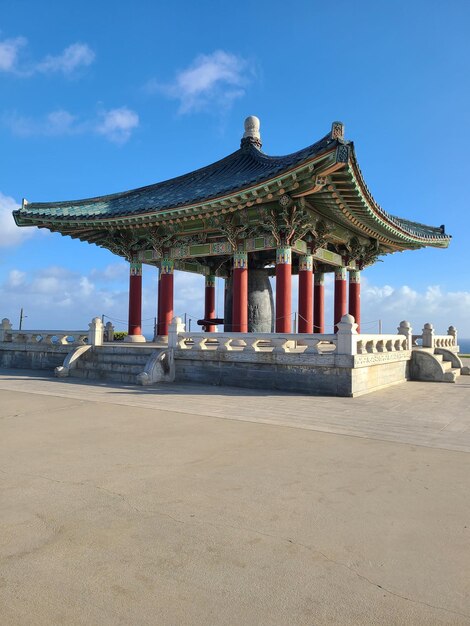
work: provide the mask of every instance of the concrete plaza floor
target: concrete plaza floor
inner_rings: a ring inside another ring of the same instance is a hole
[[[238,625],[407,624],[470,624],[470,377],[461,377],[456,384],[407,383],[355,399],[329,398],[182,385],[143,388],[93,384],[45,377],[36,372],[0,371],[0,616],[1,625]]]

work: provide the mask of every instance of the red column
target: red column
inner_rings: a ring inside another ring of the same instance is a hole
[[[312,287],[313,267],[313,259],[312,255],[302,255],[299,260],[299,281],[298,296],[299,300],[298,307],[299,318],[298,323],[298,333],[313,333],[313,291]]]
[[[314,275],[314,318],[313,322],[314,326],[313,332],[322,334],[325,332],[324,321],[324,272],[316,272]]]
[[[160,336],[167,336],[169,331],[169,326],[173,317],[173,294],[174,290],[173,275],[173,260],[167,258],[163,258],[161,263],[160,296],[158,331]]]
[[[160,326],[161,322],[161,278],[162,274],[161,269],[159,269],[158,274],[158,280],[157,295],[158,299],[157,304],[157,331],[156,329],[157,336],[161,336],[161,330]]]
[[[232,332],[248,333],[248,256],[246,252],[235,252],[233,259],[233,286],[232,319]]]
[[[216,278],[213,274],[205,277],[205,304],[204,319],[207,320],[216,318],[215,301],[215,288]],[[206,328],[206,332],[215,332],[215,325],[207,325]]]
[[[360,297],[360,270],[349,270],[349,313],[354,317],[357,324],[357,332],[360,333],[361,304]]]
[[[343,315],[347,314],[347,300],[346,295],[347,291],[346,272],[346,268],[341,267],[339,268],[335,268],[335,281],[334,304],[334,332],[337,332],[337,325],[340,321]]]
[[[142,335],[141,323],[142,299],[142,264],[139,262],[130,262],[129,294],[128,336],[125,340],[131,342],[146,341]]]
[[[230,332],[232,327],[233,301],[233,280],[232,276],[227,276],[224,280],[224,332]]]
[[[291,310],[291,247],[281,247],[276,249],[276,317],[275,332],[284,333],[292,333]]]

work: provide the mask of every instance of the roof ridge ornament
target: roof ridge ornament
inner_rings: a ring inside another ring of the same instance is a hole
[[[243,137],[241,141],[241,146],[242,148],[249,145],[253,145],[260,150],[262,146],[261,138],[259,130],[260,128],[260,121],[258,117],[254,116],[248,116],[244,122],[244,127],[245,131]]]
[[[344,124],[340,121],[334,121],[333,123],[332,121],[331,132],[331,139],[344,139]]]

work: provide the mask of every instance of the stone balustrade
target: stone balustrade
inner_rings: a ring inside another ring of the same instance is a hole
[[[83,345],[87,343],[88,335],[88,331],[62,330],[17,330],[13,330],[6,334],[4,341],[8,341],[16,343],[20,343],[52,345]]]
[[[169,347],[178,350],[251,352],[307,354],[326,354],[349,355],[378,354],[405,351],[411,349],[411,329],[407,322],[402,322],[399,328],[400,335],[357,334],[357,327],[352,316],[346,314],[338,325],[338,334],[251,333],[218,333],[186,332],[185,327],[180,318],[174,318],[169,331]]]
[[[223,351],[256,352],[294,353],[301,354],[310,353],[321,354],[325,352],[330,353],[336,349],[336,340],[335,335],[312,335],[261,333],[217,333],[211,334],[179,331],[175,339],[174,346],[169,346],[181,350],[202,350]],[[168,342],[171,343],[171,337]]]
[[[440,348],[450,348],[455,346],[455,340],[451,337],[444,335],[441,336],[439,335],[435,336],[434,337],[433,342],[433,346],[431,347]]]
[[[425,324],[421,335],[413,335],[409,322],[402,321],[399,326],[397,335],[387,334],[357,334],[357,325],[351,315],[344,315],[339,323],[337,334],[259,333],[225,333],[187,332],[181,318],[174,318],[169,330],[168,347],[178,350],[289,354],[317,354],[354,355],[382,354],[409,351],[420,341],[423,348],[442,348],[457,351],[457,331],[453,326],[449,327],[448,335],[436,335],[432,324]],[[109,322],[105,328],[100,318],[96,317],[90,322],[88,330],[14,330],[9,320],[5,318],[0,324],[0,342],[10,342],[18,344],[79,346],[84,345],[102,345],[103,340],[111,341],[114,329]]]
[[[57,346],[61,345],[70,346],[79,346],[88,344],[93,345],[102,345],[103,341],[104,328],[100,318],[94,318],[90,324],[88,330],[47,330],[39,329],[15,330],[8,319],[4,318],[0,324],[0,342],[8,342],[18,344],[32,345]]]
[[[411,328],[408,322],[402,321],[399,326],[397,335],[387,334],[357,334],[357,325],[352,315],[344,315],[338,325],[337,341],[338,349],[338,354],[349,355],[354,355],[381,354],[399,352],[411,350]]]
[[[358,335],[356,343],[356,354],[364,354],[393,352],[404,351],[408,349],[407,339],[405,337],[397,335]]]
[[[455,352],[459,349],[457,338],[457,331],[453,325],[449,327],[446,335],[436,335],[433,325],[430,323],[426,323],[423,328],[422,335],[413,335],[413,345],[417,347],[419,339],[421,342],[421,347],[434,349],[437,348],[442,348],[451,350]]]

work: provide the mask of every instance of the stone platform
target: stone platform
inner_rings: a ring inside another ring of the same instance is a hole
[[[57,376],[65,378],[69,376],[128,384],[151,385],[173,381],[287,392],[307,393],[320,396],[356,397],[411,380],[453,383],[462,374],[470,375],[470,369],[464,366],[458,357],[457,330],[451,325],[446,335],[436,335],[432,324],[426,322],[421,335],[413,335],[409,322],[401,321],[395,334],[358,334],[354,317],[346,313],[337,326],[337,333],[279,333],[187,332],[181,318],[173,317],[168,336],[159,337],[157,343],[146,343],[140,334],[137,342],[115,342],[112,323],[105,326],[98,316],[89,323],[89,331],[47,330],[14,330],[6,317],[0,324],[0,368],[54,369]]]
[[[145,388],[44,377],[44,372],[3,371],[0,377],[0,465],[3,487],[0,511],[2,582],[0,589],[3,625],[72,625],[224,625],[387,624],[468,624],[470,620],[469,580],[470,384],[464,376],[454,386],[410,382],[355,399],[330,398],[179,384]]]

